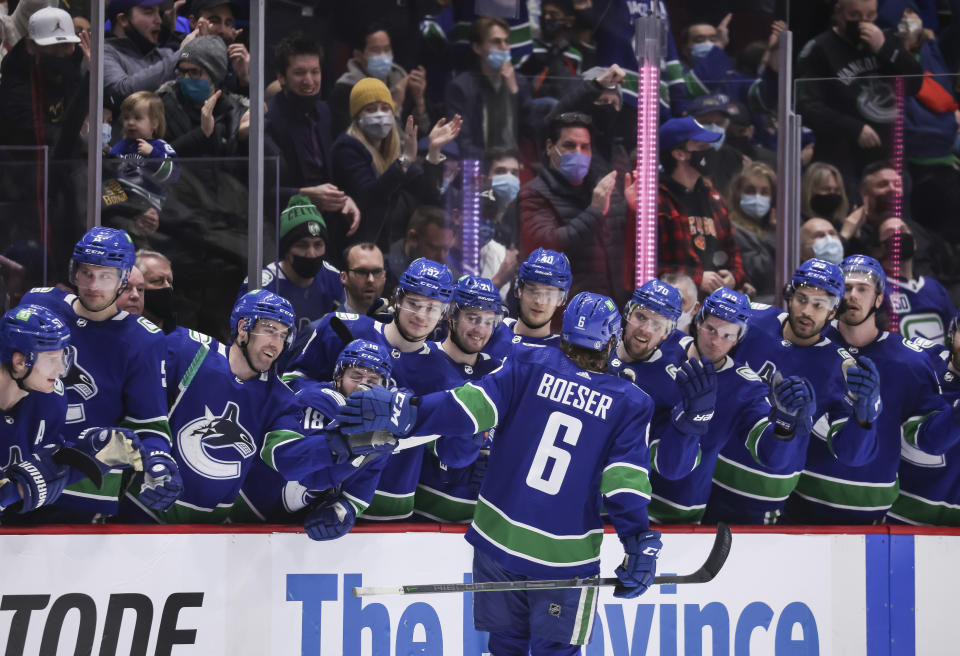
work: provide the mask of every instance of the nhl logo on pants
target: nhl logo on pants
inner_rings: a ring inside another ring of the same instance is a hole
[[[556,603],[551,603],[549,607],[549,614],[554,617],[560,617],[561,611],[561,605]]]

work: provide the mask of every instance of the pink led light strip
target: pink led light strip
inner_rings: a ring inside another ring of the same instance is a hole
[[[655,276],[657,252],[657,213],[659,82],[660,73],[658,63],[642,63],[639,72],[638,82],[637,123],[637,167],[635,172],[636,198],[636,236],[635,283],[637,287]]]
[[[891,163],[901,182],[901,188],[895,193],[893,212],[896,217],[902,218],[902,210],[903,204],[902,189],[904,150],[904,80],[898,76],[895,80],[895,93],[897,113],[892,136],[892,153]],[[891,255],[892,263],[890,272],[893,280],[899,281],[901,272],[901,256],[899,242],[895,242]],[[889,331],[894,332],[899,332],[900,317],[893,303],[890,303]]]

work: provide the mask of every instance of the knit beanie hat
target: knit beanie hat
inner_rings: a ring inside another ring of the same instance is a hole
[[[196,37],[181,50],[178,61],[188,61],[196,64],[207,71],[216,87],[221,87],[227,74],[228,60],[227,49],[225,43],[220,37],[212,35]]]
[[[318,236],[327,241],[327,227],[324,219],[319,211],[308,197],[301,195],[293,195],[290,200],[285,210],[280,215],[280,240],[279,247],[280,257],[284,256],[292,245],[304,237],[311,236]]]
[[[374,102],[384,102],[391,106],[391,110],[395,111],[392,95],[386,85],[380,79],[368,77],[362,79],[355,83],[350,93],[349,106],[350,114],[351,118],[355,118],[358,113],[367,105]]]

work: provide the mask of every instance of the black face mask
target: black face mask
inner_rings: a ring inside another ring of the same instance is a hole
[[[144,290],[144,311],[148,312],[159,320],[165,333],[171,332],[176,325],[176,314],[174,308],[174,291],[172,287],[167,287],[158,289],[148,289]]]
[[[152,43],[138,31],[132,27],[128,27],[124,29],[124,34],[137,48],[142,54],[146,54],[156,48],[156,44]]]
[[[885,215],[893,211],[896,197],[894,193],[888,193],[876,197],[871,204],[871,210],[874,215]]]
[[[713,151],[712,150],[694,151],[689,151],[691,156],[690,165],[701,174],[705,174],[709,166],[710,161],[709,154]]]
[[[736,136],[726,135],[725,143],[740,152],[751,157],[754,155],[754,148],[749,138],[745,136]]]
[[[39,57],[40,68],[44,73],[62,76],[66,76],[74,73],[79,76],[79,63],[73,55],[65,57],[61,57],[42,53]]]
[[[810,199],[810,206],[815,215],[822,217],[832,217],[834,213],[840,206],[842,202],[842,196],[839,194],[830,193],[826,194],[814,194]]]
[[[543,40],[549,42],[553,40],[564,32],[566,28],[564,20],[541,18],[541,34]]]
[[[915,244],[912,235],[900,232],[901,233],[895,233],[889,237],[884,242],[885,251],[887,258],[891,258],[894,252],[899,251],[899,259],[903,261],[913,258],[915,251]]]
[[[305,279],[314,278],[323,266],[323,256],[312,258],[294,255],[291,266],[296,274],[300,277]]]
[[[860,21],[845,21],[844,26],[844,37],[852,43],[860,47],[862,43],[860,32]]]

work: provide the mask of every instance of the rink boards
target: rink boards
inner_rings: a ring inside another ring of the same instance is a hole
[[[317,543],[285,526],[272,533],[261,528],[204,529],[206,533],[181,533],[170,527],[147,528],[136,534],[98,533],[86,527],[83,534],[15,533],[6,528],[0,538],[0,643],[5,653],[34,654],[109,654],[260,654],[401,655],[412,654],[481,656],[486,637],[472,629],[470,594],[353,598],[351,588],[361,585],[378,586],[469,581],[471,551],[457,528],[436,531],[434,525],[406,525],[415,532],[359,532],[330,543]],[[781,533],[735,528],[730,560],[715,580],[706,584],[656,587],[637,600],[614,599],[609,589],[601,591],[592,642],[584,649],[584,655],[775,655],[830,654],[882,656],[960,654],[960,628],[954,601],[960,585],[960,533],[933,530],[916,536],[881,527],[862,533]],[[667,532],[658,573],[695,571],[709,551],[714,535],[705,527],[694,532]],[[614,533],[604,536],[602,574],[611,575],[623,552]]]

